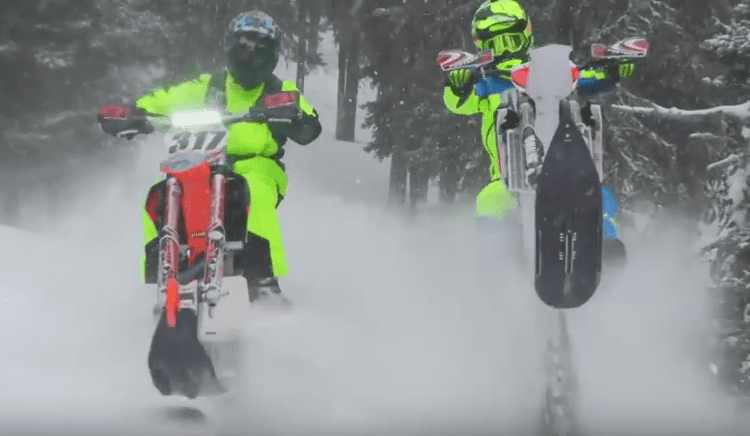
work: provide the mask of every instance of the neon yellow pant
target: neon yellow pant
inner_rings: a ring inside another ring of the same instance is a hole
[[[245,179],[248,185],[250,196],[250,212],[248,217],[247,230],[269,241],[270,250],[273,272],[276,277],[281,277],[288,274],[288,268],[284,249],[280,224],[277,212],[277,208],[280,201],[286,194],[288,183],[288,179],[285,172],[276,161],[262,156],[236,162],[234,171]],[[158,237],[157,228],[150,218],[144,205],[142,213],[144,236],[144,245]],[[145,263],[142,258],[142,277],[145,277]]]
[[[262,157],[258,157],[240,161],[235,164],[234,171],[244,177],[248,184],[250,195],[250,212],[247,225],[249,231],[269,241],[273,271],[276,277],[282,277],[288,274],[288,268],[283,243],[280,223],[277,212],[277,207],[280,201],[286,194],[288,183],[288,179],[285,172],[276,161]]]
[[[497,220],[503,220],[518,207],[517,201],[510,191],[506,187],[502,179],[491,181],[491,182],[480,191],[476,198],[476,212],[478,218],[489,218]]]

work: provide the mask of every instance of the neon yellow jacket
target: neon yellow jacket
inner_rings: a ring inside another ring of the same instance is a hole
[[[288,138],[302,145],[312,142],[320,133],[321,129],[317,113],[313,106],[300,94],[300,108],[303,114],[302,122],[283,131],[269,127],[268,123],[248,122],[237,123],[229,126],[227,140],[227,152],[228,156],[243,157],[263,156],[272,158],[280,156],[281,148]],[[202,74],[199,78],[191,80],[166,88],[160,88],[149,94],[140,97],[135,103],[135,107],[154,114],[169,116],[178,111],[197,110],[206,107],[207,97],[211,82],[212,74]],[[230,74],[226,74],[225,86],[226,110],[232,113],[241,113],[256,105],[264,94],[265,87],[273,83],[280,84],[279,91],[298,91],[295,82],[287,80],[282,81],[275,77],[253,89],[247,90],[237,84]]]

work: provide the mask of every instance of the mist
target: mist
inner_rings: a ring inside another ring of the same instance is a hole
[[[0,256],[6,279],[0,290],[2,356],[0,382],[0,434],[212,434],[301,435],[534,434],[538,429],[543,380],[541,372],[545,320],[552,312],[537,300],[531,279],[516,268],[514,250],[497,247],[491,256],[481,249],[482,234],[475,231],[472,208],[457,206],[443,214],[410,220],[385,208],[388,167],[362,152],[363,143],[338,143],[331,138],[334,101],[322,91],[335,79],[320,73],[311,80],[310,101],[320,109],[326,133],[307,149],[290,144],[287,159],[290,175],[290,193],[279,208],[292,273],[280,283],[296,307],[291,313],[259,313],[242,326],[247,348],[246,378],[233,397],[190,400],[161,397],[150,382],[146,358],[154,324],[151,313],[156,290],[138,282],[141,247],[140,208],[149,185],[157,180],[162,148],[158,138],[139,140],[103,154],[99,166],[82,167],[59,187],[72,196],[61,214],[40,219],[35,232],[1,228],[5,248]],[[568,314],[580,393],[579,420],[585,434],[728,434],[744,423],[716,390],[703,355],[710,308],[706,287],[706,267],[691,254],[696,235],[675,216],[654,221],[648,232],[625,237],[631,261],[619,277],[608,276],[590,302]],[[202,410],[206,419],[176,419],[170,412],[188,407]]]

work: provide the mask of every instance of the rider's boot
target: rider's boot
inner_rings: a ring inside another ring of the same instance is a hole
[[[522,139],[526,155],[526,176],[527,184],[531,187],[536,187],[536,179],[542,164],[543,150],[543,145],[530,126],[526,126],[522,134]]]
[[[596,139],[597,129],[597,124],[593,117],[593,113],[591,109],[591,102],[587,101],[585,106],[581,108],[580,112],[583,123],[591,128],[592,136],[593,139]]]
[[[159,255],[159,242],[158,238],[154,238],[146,244],[144,248],[145,254],[144,258],[142,258],[142,280],[147,284],[153,284],[157,283]]]
[[[248,293],[250,302],[256,302],[268,305],[290,305],[291,303],[282,293],[278,280],[274,275],[272,266],[269,242],[265,239],[248,231],[248,237],[242,253],[240,257],[242,264],[242,273],[248,283]]]
[[[267,305],[286,306],[291,304],[291,301],[289,300],[283,295],[277,278],[271,276],[253,280],[248,282],[249,293],[251,297],[251,302],[255,301],[259,303]],[[252,299],[252,295],[255,295],[255,300]]]

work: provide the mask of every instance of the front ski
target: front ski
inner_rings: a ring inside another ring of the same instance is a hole
[[[199,396],[212,395],[224,392],[224,388],[220,385],[213,365],[203,346],[199,341],[197,335],[197,324],[198,320],[195,312],[190,309],[181,309],[177,315],[176,327],[168,327],[166,313],[163,311],[153,336],[150,351],[148,357],[148,365],[154,386],[159,390],[162,395],[180,395],[192,399]]]
[[[602,237],[602,195],[598,172],[583,137],[573,121],[567,101],[560,101],[560,123],[553,137],[537,181],[536,210],[536,267],[535,288],[538,295],[545,304],[559,309],[580,307],[590,299],[599,285],[601,269]]]

